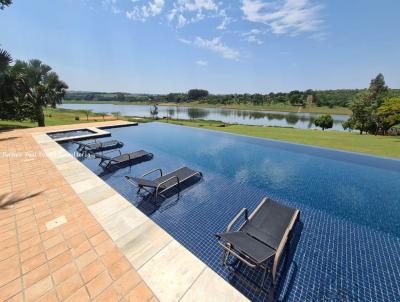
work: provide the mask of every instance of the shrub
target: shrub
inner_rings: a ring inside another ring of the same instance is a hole
[[[332,115],[323,115],[319,117],[314,121],[315,126],[322,128],[322,130],[328,129],[333,127],[333,118],[330,116]]]

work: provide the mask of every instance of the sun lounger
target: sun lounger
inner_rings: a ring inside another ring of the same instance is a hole
[[[89,143],[85,143],[77,141],[72,142],[78,145],[77,151],[83,153],[88,153],[86,152],[92,153],[121,148],[125,145],[121,142],[116,140],[112,140],[108,141],[102,142]]]
[[[104,168],[107,169],[114,167],[120,167],[128,164],[150,160],[153,158],[153,154],[143,150],[142,150],[130,153],[121,154],[121,151],[119,156],[111,157],[106,156],[102,154],[97,154],[99,153],[94,154],[95,157],[101,159],[99,165]]]
[[[276,273],[281,255],[286,245],[289,245],[291,234],[295,223],[299,217],[299,210],[285,206],[268,198],[264,198],[253,212],[248,216],[247,208],[243,208],[229,224],[225,232],[217,234],[218,242],[224,249],[223,258],[223,265],[227,267],[228,257],[232,255],[247,265],[252,268],[261,267],[263,271],[260,289],[263,287],[267,271],[267,264],[269,260],[273,260],[271,272],[273,289],[276,284]],[[233,231],[232,228],[242,215],[244,215],[244,222],[237,231]]]
[[[129,176],[125,176],[128,182],[138,187],[138,193],[142,189],[148,189],[146,188],[154,189],[154,200],[160,194],[172,188],[177,187],[180,189],[180,185],[187,180],[193,177],[197,176],[202,177],[202,173],[198,171],[192,170],[186,167],[183,167],[164,175],[161,169],[155,169],[144,174],[139,178]],[[152,180],[146,179],[144,177],[158,171],[161,175],[157,178]]]

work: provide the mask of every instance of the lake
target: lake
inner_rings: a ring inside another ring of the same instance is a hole
[[[316,128],[313,123],[315,119],[322,114],[308,113],[293,113],[287,112],[265,111],[244,110],[219,108],[198,108],[169,106],[158,106],[158,118],[169,117],[179,119],[193,119],[214,120],[221,121],[225,123],[234,123],[252,125],[290,127],[304,129],[312,129]],[[119,112],[125,116],[129,116],[150,117],[150,105],[125,105],[103,104],[96,103],[92,104],[64,104],[57,106],[60,108],[80,110],[91,110],[96,113],[104,112],[106,113]],[[346,115],[332,115],[334,122],[332,130],[343,131],[342,123],[350,117]]]

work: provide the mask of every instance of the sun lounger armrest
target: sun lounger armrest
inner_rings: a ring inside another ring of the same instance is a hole
[[[135,186],[137,186],[136,182],[135,182],[131,179],[133,179],[131,176],[127,175],[125,177],[127,181],[131,184]]]
[[[225,243],[220,241],[218,241],[218,244],[223,247],[226,251],[232,254],[246,264],[251,267],[254,268],[256,267],[256,264],[251,261],[248,261],[250,260],[246,258],[244,254],[242,255],[241,255],[238,253],[233,249],[232,249],[230,244],[229,243]]]
[[[276,275],[281,255],[287,243],[287,241],[291,239],[290,235],[295,224],[297,220],[299,220],[300,211],[296,210],[289,224],[281,241],[276,251],[275,257],[274,258],[274,262],[272,266],[271,275],[272,273],[273,284],[277,283],[276,282]]]
[[[158,171],[160,172],[160,177],[163,176],[163,172],[162,172],[161,168],[158,168],[147,172],[141,176],[141,178],[145,178],[143,177],[146,176],[155,172]]]
[[[178,177],[178,176],[174,175],[176,176],[173,176],[161,182],[157,185],[156,192],[156,197],[158,194],[159,190],[161,186],[169,181],[174,180],[172,179],[177,179],[177,183],[178,187],[180,185],[180,181]],[[177,184],[174,184],[169,187],[164,189],[165,190],[166,190],[175,186]]]
[[[243,214],[246,221],[248,220],[248,212],[247,208],[243,208],[233,219],[228,225],[226,231],[226,232],[230,232],[233,226]]]

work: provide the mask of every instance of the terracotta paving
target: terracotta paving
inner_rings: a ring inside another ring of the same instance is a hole
[[[150,289],[96,220],[55,167],[41,152],[40,148],[29,133],[45,129],[35,129],[0,132],[0,301],[157,301]],[[64,215],[67,222],[49,230],[46,223]],[[73,126],[52,127],[51,131]]]

